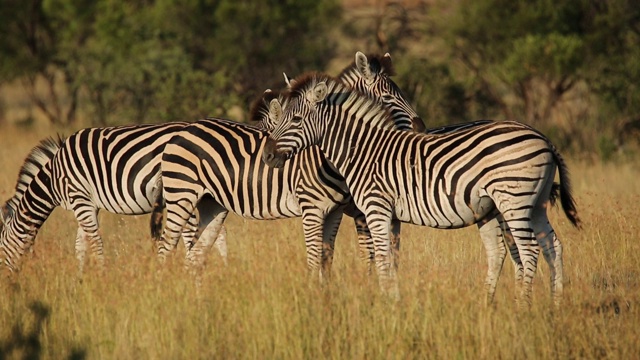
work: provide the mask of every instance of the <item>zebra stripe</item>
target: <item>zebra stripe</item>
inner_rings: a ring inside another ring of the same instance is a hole
[[[343,209],[350,197],[343,181],[321,155],[318,148],[313,148],[301,153],[281,169],[268,168],[261,160],[262,151],[268,134],[257,127],[222,119],[209,118],[191,124],[176,134],[166,146],[162,158],[162,174],[163,192],[166,203],[167,218],[159,248],[159,255],[162,260],[175,246],[186,221],[195,209],[208,221],[204,226],[214,232],[221,226],[230,211],[249,219],[270,220],[302,216],[307,250],[307,261],[310,271],[318,271],[321,277],[328,276],[330,265],[330,252],[342,215]]]
[[[86,251],[91,250],[102,268],[104,262],[103,247],[97,217],[100,208],[116,214],[144,214],[152,212],[160,193],[160,160],[164,146],[177,130],[181,129],[188,123],[169,123],[158,125],[143,125],[82,129],[64,140],[45,140],[32,151],[26,159],[18,177],[15,195],[4,204],[0,240],[5,256],[5,265],[12,271],[17,270],[19,258],[30,248],[39,229],[56,206],[73,211],[79,225],[75,245],[78,268],[82,273]],[[195,217],[192,217],[184,235],[185,246],[189,249],[197,232]],[[225,250],[224,239],[220,239],[220,252],[224,258]]]
[[[565,214],[575,226],[579,225],[575,203],[572,197],[566,165],[553,145],[540,133],[525,125],[514,122],[497,122],[443,135],[424,135],[394,130],[385,109],[356,92],[351,92],[336,80],[321,74],[310,74],[297,79],[291,90],[281,121],[269,137],[263,158],[269,166],[282,166],[285,160],[301,150],[314,145],[319,145],[327,158],[345,178],[356,204],[365,214],[374,242],[377,268],[382,289],[397,295],[397,282],[390,249],[389,229],[393,215],[403,222],[449,229],[478,224],[482,232],[484,224],[501,214],[515,241],[524,267],[524,275],[519,287],[520,305],[530,304],[531,283],[535,274],[538,254],[540,247],[550,268],[552,297],[556,305],[560,303],[562,292],[562,246],[548,220],[546,212],[551,195],[556,168],[560,171],[560,195]]]
[[[429,134],[444,134],[457,131],[493,122],[489,120],[484,120],[429,129],[425,129],[422,120],[418,117],[399,87],[391,80],[391,76],[394,72],[391,57],[388,53],[381,57],[374,55],[368,57],[358,52],[352,65],[341,73],[339,80],[346,85],[376,99],[381,99],[385,108],[390,109],[392,114],[406,127],[412,127],[415,132],[423,131]],[[487,255],[488,263],[487,273],[485,284],[487,294],[486,299],[487,304],[493,302],[494,294],[507,251],[505,244],[509,251],[510,257],[514,266],[516,283],[520,283],[523,275],[524,269],[515,243],[500,214],[493,219],[482,225],[480,232]],[[374,257],[373,243],[361,211],[357,211],[358,215],[359,236],[361,247],[366,249],[372,264]],[[392,221],[391,233],[394,267],[398,268],[400,241],[400,223],[395,217]],[[554,195],[558,188],[554,187]]]
[[[214,232],[223,223],[229,211],[250,219],[273,219],[302,216],[307,250],[307,264],[311,271],[319,270],[320,276],[325,276],[330,272],[335,234],[341,218],[335,211],[344,208],[345,214],[355,219],[361,257],[369,263],[373,262],[373,247],[364,216],[353,204],[344,184],[344,180],[326,161],[319,151],[306,152],[285,171],[284,178],[271,179],[275,175],[255,166],[257,155],[247,151],[239,155],[235,149],[248,147],[239,139],[256,144],[256,134],[248,135],[245,127],[219,126],[228,122],[220,119],[210,119],[193,125],[191,130],[184,129],[166,149],[166,161],[163,160],[163,182],[166,196],[175,203],[168,206],[166,234],[163,238],[165,245],[161,252],[161,257],[174,246],[184,219],[196,206],[201,214],[206,211],[210,224],[201,224]],[[387,69],[392,65],[389,57],[386,61],[386,68],[382,67],[380,57],[375,57],[369,62],[365,56],[363,61],[355,62],[344,70],[346,82],[355,86],[360,73],[367,74],[368,85],[367,90],[377,93],[380,99],[386,98],[392,109],[403,107],[404,111],[394,110],[393,116],[395,127],[402,130],[410,130],[416,120],[422,123],[403,96],[398,96],[400,90],[388,77]],[[250,119],[258,122],[257,129],[268,131],[274,128],[278,117],[269,106],[269,101],[280,97],[278,93],[268,90],[251,106]],[[294,197],[298,203],[300,211],[293,211],[289,208],[268,210],[268,216],[264,215],[264,208],[269,208],[274,196],[278,198]],[[240,203],[251,192],[258,192],[268,181],[272,181],[271,189],[262,190],[266,197],[253,199],[252,211],[245,211],[250,206]],[[210,197],[207,201],[213,210],[203,210],[201,196]],[[243,179],[240,173],[253,170],[254,176]],[[219,189],[230,189],[234,186],[243,190],[235,192],[223,192]],[[202,160],[202,156],[209,156],[205,162],[210,164],[207,168],[197,162]],[[161,214],[157,214],[157,225],[161,225]],[[202,260],[206,255],[204,251],[198,255]],[[260,151],[262,144],[251,149]],[[206,178],[199,173],[209,174],[210,178]],[[191,205],[178,205],[180,201]],[[288,79],[285,74],[285,80],[290,87]]]

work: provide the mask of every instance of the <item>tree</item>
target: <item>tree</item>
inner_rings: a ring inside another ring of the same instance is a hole
[[[253,98],[269,87],[282,88],[282,71],[294,74],[310,69],[322,69],[333,56],[334,41],[327,32],[339,17],[338,0],[264,1],[206,0],[133,0],[32,0],[24,1],[8,0],[0,4],[0,51],[3,61],[0,67],[0,82],[21,79],[30,91],[32,102],[45,113],[52,123],[72,123],[76,116],[76,109],[83,100],[93,124],[102,125],[121,122],[162,121],[173,119],[192,119],[208,115],[225,116],[232,107],[246,107]],[[38,84],[44,80],[47,84],[47,97],[42,96]]]
[[[521,118],[535,125],[543,123],[549,118],[552,111],[569,91],[582,79],[588,47],[585,41],[584,24],[587,13],[586,3],[567,0],[555,1],[541,0],[530,2],[518,2],[502,0],[489,0],[479,1],[461,0],[457,7],[455,14],[444,21],[442,25],[452,51],[452,57],[464,64],[475,94],[481,94],[495,104],[506,118]]]
[[[233,80],[234,89],[247,104],[268,87],[282,88],[282,71],[294,76],[306,70],[322,70],[335,55],[336,41],[330,31],[339,19],[339,5],[337,0],[300,0],[276,1],[219,0],[198,2],[198,8],[189,12],[197,18],[180,16],[176,21],[188,30],[181,32],[192,36],[184,39],[189,53],[193,54],[196,67],[207,72],[221,72]]]
[[[72,84],[73,80],[68,73],[64,71],[64,57],[60,54],[58,30],[55,25],[55,20],[50,17],[46,10],[45,1],[41,0],[30,0],[24,1],[8,0],[0,3],[0,50],[3,59],[0,68],[0,83],[20,79],[34,105],[43,112],[48,120],[52,123],[69,123],[75,121],[77,102],[77,88],[63,86],[62,90],[56,85],[60,83],[67,85]],[[39,87],[39,83],[44,83],[44,90]]]

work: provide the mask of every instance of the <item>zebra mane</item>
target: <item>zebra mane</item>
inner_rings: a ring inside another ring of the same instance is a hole
[[[5,207],[8,206],[14,211],[16,210],[19,203],[29,185],[33,179],[39,172],[54,156],[61,147],[64,142],[64,138],[59,135],[55,137],[48,137],[43,140],[31,150],[20,169],[15,189],[15,193],[13,197],[6,202]]]
[[[391,60],[390,56],[383,56],[376,54],[368,54],[367,58],[369,62],[369,66],[370,70],[374,73],[381,74],[385,74],[389,76],[393,76],[396,75],[395,69]],[[350,65],[345,68],[338,76],[338,79],[343,79],[346,75],[357,71],[355,60],[353,60]]]
[[[282,105],[286,92],[276,92],[268,89],[256,99],[255,99],[250,108],[249,116],[249,120],[262,130],[270,131],[275,128],[275,124],[269,116],[269,110],[270,102],[274,99],[278,99]]]
[[[380,99],[371,96],[350,88],[339,80],[324,73],[312,72],[308,72],[303,74],[296,78],[291,87],[286,100],[292,97],[305,96],[306,92],[312,89],[318,84],[322,82],[326,83],[328,91],[328,95],[323,102],[328,105],[338,105],[350,103],[349,111],[363,112],[369,116],[359,118],[371,126],[389,129],[395,129],[395,123],[389,110],[385,107]]]

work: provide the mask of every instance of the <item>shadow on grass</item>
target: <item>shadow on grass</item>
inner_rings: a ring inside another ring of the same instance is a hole
[[[50,315],[50,308],[42,302],[36,301],[30,304],[29,307],[35,318],[33,327],[29,330],[25,329],[19,321],[14,324],[8,339],[0,341],[0,360],[17,358],[31,360],[42,358],[42,343],[40,338],[47,320]],[[85,349],[73,349],[67,359],[80,360],[87,358]]]

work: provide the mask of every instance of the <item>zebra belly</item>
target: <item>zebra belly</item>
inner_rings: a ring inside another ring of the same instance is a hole
[[[493,202],[482,189],[475,187],[469,191],[469,195],[464,194],[465,189],[451,189],[443,182],[437,181],[427,185],[427,180],[417,171],[413,174],[407,172],[403,178],[405,182],[397,185],[397,192],[394,205],[396,218],[404,222],[437,228],[452,229],[465,227],[474,224],[489,214],[495,207]]]
[[[280,192],[267,190],[262,193],[258,192],[257,189],[251,189],[255,191],[238,191],[232,192],[224,196],[220,193],[207,192],[212,195],[214,199],[226,209],[244,218],[259,220],[273,220],[297,217],[300,217],[302,213],[297,199],[295,195],[289,191]]]
[[[473,200],[470,204],[459,206],[452,206],[456,203],[443,205],[439,208],[433,208],[421,207],[415,203],[407,204],[407,198],[402,196],[397,199],[395,210],[395,217],[400,221],[417,225],[446,229],[453,229],[466,227],[476,223],[488,215],[495,207],[493,201],[487,197],[479,197]]]
[[[297,201],[293,201],[288,197],[284,200],[267,207],[255,209],[232,209],[232,211],[238,215],[248,219],[263,220],[274,220],[298,217],[302,215],[300,207]]]
[[[128,192],[123,193],[120,191],[110,191],[103,189],[98,189],[94,186],[90,185],[86,185],[79,189],[67,186],[63,197],[59,205],[66,210],[74,211],[82,205],[86,205],[96,209],[102,209],[115,214],[132,215],[140,215],[152,212],[157,191],[161,191],[155,181],[150,181],[144,188],[136,189],[132,193]]]

